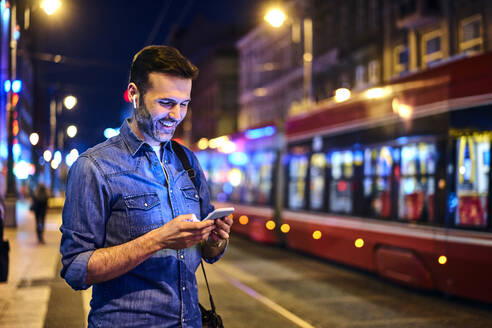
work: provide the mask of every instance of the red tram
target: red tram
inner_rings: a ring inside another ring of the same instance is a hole
[[[290,118],[282,128],[269,125],[214,140],[216,149],[199,152],[198,156],[207,174],[216,206],[235,206],[233,231],[263,243],[282,243],[290,248],[371,271],[391,280],[422,289],[435,289],[445,293],[492,303],[492,247],[490,149],[492,134],[492,52],[477,56],[458,59],[394,81],[390,84],[351,96],[350,100],[340,103],[330,100],[309,113]]]

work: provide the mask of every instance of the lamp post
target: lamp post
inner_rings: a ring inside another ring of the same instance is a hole
[[[303,52],[303,96],[304,100],[310,105],[313,101],[312,73],[313,49],[313,30],[312,19],[308,17],[303,19],[303,31],[304,35]],[[287,21],[289,21],[288,17],[282,9],[276,8],[272,8],[264,16],[265,21],[275,28],[279,28]]]
[[[16,178],[14,174],[14,159],[13,148],[15,135],[14,134],[14,118],[16,111],[16,107],[18,99],[12,90],[9,90],[7,97],[8,137],[7,177],[5,201],[5,226],[15,227],[17,225],[16,218],[17,189],[16,184]],[[17,73],[17,41],[18,35],[16,38],[17,26],[17,0],[10,0],[10,21],[8,35],[9,44],[8,53],[8,74],[10,81],[15,81]],[[26,30],[29,26],[30,8],[27,6],[25,14],[26,19],[25,23]],[[51,6],[52,10],[51,13],[54,13],[58,7]],[[49,2],[54,0],[45,0]]]

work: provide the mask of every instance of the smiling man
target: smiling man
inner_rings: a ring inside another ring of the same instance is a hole
[[[175,49],[167,46],[149,46],[137,53],[131,67],[128,91],[134,107],[132,118],[124,122],[118,135],[88,150],[80,156],[69,172],[63,216],[61,249],[63,266],[61,275],[73,289],[84,289],[94,286],[88,323],[90,327],[202,327],[195,272],[202,258],[211,263],[219,259],[225,250],[232,222],[230,218],[203,221],[199,220],[213,210],[204,174],[194,154],[187,147],[183,149],[196,175],[194,184],[175,152],[177,145],[170,142],[176,128],[186,115],[190,101],[192,82],[199,70]]]

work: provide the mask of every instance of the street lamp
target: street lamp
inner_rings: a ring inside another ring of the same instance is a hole
[[[36,133],[31,133],[31,135],[29,137],[30,142],[33,146],[37,145],[37,144],[39,141],[39,135]]]
[[[47,15],[51,15],[58,10],[61,5],[61,2],[58,0],[44,0],[41,4],[41,8],[45,11]]]
[[[304,40],[303,51],[303,82],[304,100],[309,104],[311,104],[313,100],[312,75],[313,47],[313,30],[312,21],[309,17],[303,19]],[[272,26],[277,28],[283,25],[284,21],[288,18],[284,11],[278,8],[272,8],[265,14],[264,19]]]
[[[73,109],[77,103],[77,98],[71,95],[64,97],[64,103],[65,107],[69,110]]]
[[[76,126],[75,125],[71,125],[69,126],[68,126],[66,131],[68,136],[68,137],[73,138],[77,134],[77,130],[78,131]]]

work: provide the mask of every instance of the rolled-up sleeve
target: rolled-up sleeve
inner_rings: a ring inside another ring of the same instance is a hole
[[[96,163],[91,158],[81,155],[70,169],[67,180],[66,197],[62,215],[63,221],[60,229],[62,233],[60,248],[62,259],[62,265],[61,275],[73,289],[77,290],[90,288],[86,283],[87,269],[89,258],[96,249],[103,247],[105,236],[105,225],[109,212],[110,190]]]

